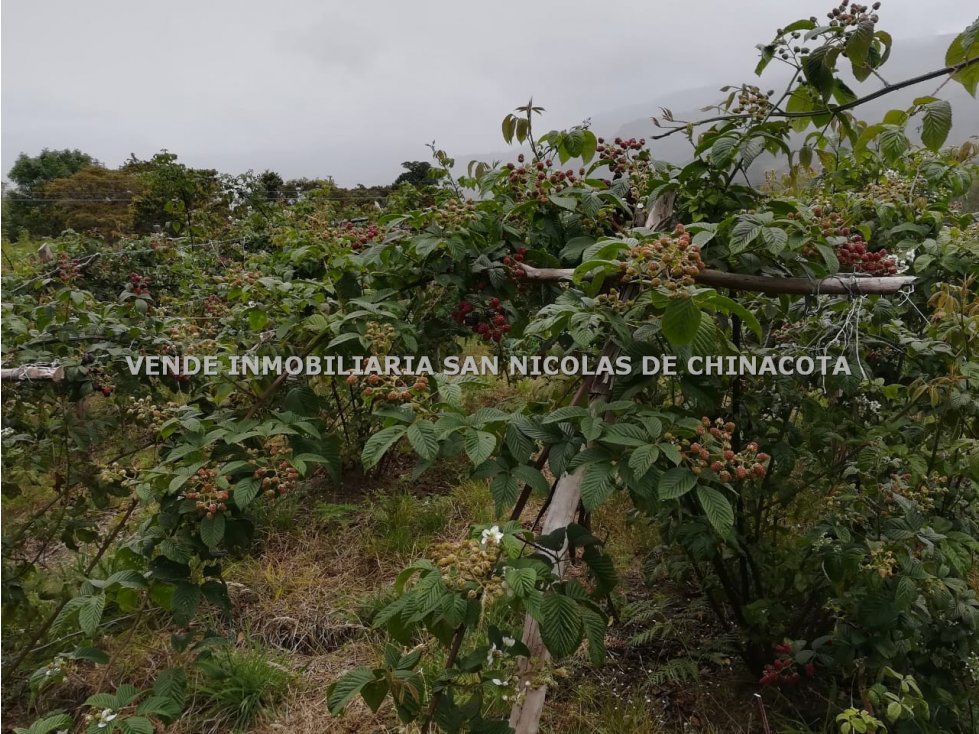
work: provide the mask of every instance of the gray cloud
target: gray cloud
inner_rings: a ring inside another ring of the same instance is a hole
[[[129,0],[6,0],[2,7],[2,164],[4,173],[20,151],[35,153],[43,147],[78,147],[113,166],[133,153],[145,158],[165,146],[190,164],[230,171],[272,168],[288,176],[334,176],[341,184],[390,182],[403,160],[426,158],[425,143],[432,140],[456,155],[501,148],[498,123],[504,114],[533,95],[547,110],[542,127],[565,127],[589,116],[629,107],[650,103],[686,89],[748,79],[757,54],[753,44],[768,40],[777,25],[829,9],[808,0],[774,0],[635,3],[619,0],[597,3],[580,0],[480,3],[439,0],[351,2],[210,0],[134,3]],[[899,40],[959,31],[973,18],[960,0],[888,0],[882,11],[882,24]]]

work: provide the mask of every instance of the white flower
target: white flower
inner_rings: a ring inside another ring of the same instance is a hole
[[[491,681],[493,685],[500,686],[505,686],[506,684],[505,682],[497,678],[495,678]]]
[[[481,536],[481,545],[498,545],[504,536],[504,535],[496,524],[490,528],[483,530]]]
[[[503,644],[507,647],[511,647],[516,643],[515,639],[510,637],[504,636],[502,639]]]
[[[15,433],[14,428],[6,427],[0,430],[0,435],[4,438],[11,436]]]
[[[488,652],[486,664],[489,666],[492,666],[494,662],[494,657],[500,653],[494,644],[492,644]]]

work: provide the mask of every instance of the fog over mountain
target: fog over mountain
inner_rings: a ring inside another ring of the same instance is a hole
[[[703,109],[722,101],[727,93],[721,91],[722,86],[743,83],[755,84],[765,90],[774,90],[779,94],[791,78],[772,63],[761,77],[754,76],[749,69],[740,76],[734,73],[730,79],[720,80],[715,84],[668,93],[645,102],[599,112],[591,116],[591,130],[603,137],[648,138],[666,131],[652,122],[652,116],[661,116],[661,109],[669,109],[677,121],[694,121],[717,114],[717,110]],[[948,139],[948,145],[958,144],[973,136],[979,136],[979,101],[972,97],[957,83],[942,84],[944,80],[938,79],[901,89],[860,106],[854,113],[861,119],[871,122],[878,122],[888,110],[910,106],[916,98],[931,94],[940,88],[938,96],[949,101],[953,108],[953,126]],[[891,84],[944,66],[945,51],[954,38],[955,33],[927,38],[905,40],[895,44],[895,50],[882,71],[884,78]],[[678,163],[690,160],[693,148],[682,132],[659,140],[647,140],[655,159]],[[516,154],[511,150],[501,149],[490,153],[458,156],[457,163],[464,163],[472,159],[484,161],[509,160]],[[850,77],[848,83],[860,97],[881,88],[882,83],[872,78],[860,84]],[[545,114],[541,127],[545,130],[552,129]],[[753,172],[757,176],[764,164],[763,156]],[[913,126],[910,131],[913,138],[916,131]]]

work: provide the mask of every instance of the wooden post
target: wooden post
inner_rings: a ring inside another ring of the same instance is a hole
[[[704,269],[693,278],[698,284],[740,291],[758,292],[775,295],[783,294],[798,295],[882,295],[895,294],[905,287],[914,283],[916,278],[912,276],[867,277],[856,274],[839,274],[816,280],[810,278],[751,275]],[[573,281],[574,268],[536,268],[520,263],[528,280],[549,281]]]
[[[54,382],[58,382],[64,379],[64,369],[59,366],[51,366],[31,365],[29,364],[14,368],[6,368],[0,369],[0,380],[5,381],[18,381],[49,380]]]

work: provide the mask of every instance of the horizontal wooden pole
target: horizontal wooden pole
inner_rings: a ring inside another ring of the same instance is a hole
[[[893,294],[916,281],[914,276],[871,277],[854,274],[839,274],[816,280],[807,278],[752,275],[705,269],[693,277],[698,284],[714,287],[776,295],[783,294],[808,295],[850,295]],[[527,279],[542,281],[572,281],[574,268],[535,268],[521,263]]]
[[[5,381],[19,381],[48,380],[56,382],[61,381],[64,377],[64,368],[57,366],[24,365],[16,368],[6,368],[0,369],[0,380]]]

